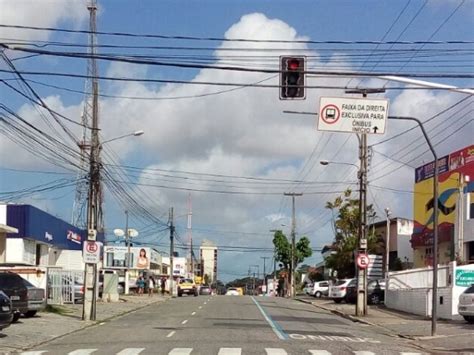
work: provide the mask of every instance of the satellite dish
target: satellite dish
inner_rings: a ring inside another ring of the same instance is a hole
[[[137,230],[133,229],[128,229],[129,236],[133,238],[138,236],[138,234],[139,234]]]
[[[125,234],[125,232],[121,229],[114,229],[114,235],[117,237],[123,237]]]

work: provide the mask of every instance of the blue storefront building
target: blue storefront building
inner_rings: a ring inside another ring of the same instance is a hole
[[[5,248],[3,252],[5,256],[3,262],[9,264],[18,264],[36,266],[57,266],[72,270],[82,270],[84,266],[82,259],[82,244],[87,235],[87,231],[78,228],[54,216],[31,205],[24,205],[9,204],[0,206],[0,223],[4,224],[17,229],[19,233],[8,233],[4,242]],[[97,240],[102,241],[104,235],[98,235]]]

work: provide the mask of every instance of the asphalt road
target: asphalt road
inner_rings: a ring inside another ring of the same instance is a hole
[[[116,319],[78,332],[56,340],[39,348],[22,353],[28,355],[73,354],[71,355],[108,354],[133,355],[137,354],[204,355],[227,355],[266,354],[270,355],[301,354],[315,355],[346,354],[366,355],[379,354],[399,354],[410,355],[426,353],[412,347],[405,340],[387,336],[372,327],[352,322],[307,304],[285,299],[243,296],[201,296],[176,298],[157,305],[153,305]]]

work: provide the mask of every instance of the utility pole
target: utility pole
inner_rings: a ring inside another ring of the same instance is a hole
[[[296,235],[295,237],[296,232],[295,199],[296,196],[302,196],[302,193],[284,193],[284,196],[292,196],[292,228],[291,235],[292,239],[291,246],[291,258],[290,269],[291,285],[290,296],[295,298],[296,292],[295,272],[296,264],[295,266],[296,252]]]
[[[265,286],[265,292],[267,292],[266,269],[266,259],[268,259],[271,257],[261,257],[263,260],[264,265],[263,268],[263,278]]]
[[[387,206],[387,208],[385,208],[386,216],[386,234],[385,255],[385,271],[384,275],[386,282],[388,279],[389,270],[389,266],[390,242],[390,210]]]
[[[92,82],[92,117],[90,151],[89,185],[87,211],[87,232],[88,230],[87,240],[96,241],[97,231],[102,232],[102,215],[100,177],[100,146],[98,132],[99,132],[98,123],[98,95],[97,66],[95,60],[91,61],[93,77]],[[96,320],[97,282],[97,264],[86,263],[85,267],[84,282],[84,298],[83,305],[82,320]],[[96,11],[97,6],[94,0],[87,6],[90,13],[90,50],[95,54]]]
[[[125,237],[127,248],[127,252],[125,260],[126,260],[125,281],[125,294],[129,294],[130,287],[129,286],[130,273],[131,259],[130,240],[130,236],[128,222],[128,211],[125,211],[126,217],[125,233]]]
[[[367,134],[363,133],[358,135],[359,141],[359,150],[360,168],[358,173],[360,189],[359,192],[359,210],[360,220],[358,232],[358,254],[367,254],[367,187],[368,157]],[[361,269],[357,265],[357,289],[356,310],[355,312],[356,316],[363,316],[367,315],[367,292],[368,268]],[[370,94],[383,93],[386,89],[376,89],[360,88],[362,89],[346,90],[346,94],[361,94],[365,99],[369,93]]]
[[[173,272],[174,266],[173,268],[174,254],[174,228],[175,230],[174,223],[174,211],[173,207],[171,207],[169,213],[170,235],[170,263],[169,267],[170,267],[169,273],[170,277],[169,289],[170,295],[171,297],[175,296],[174,293],[173,276]]]
[[[193,281],[194,279],[194,272],[193,251],[192,230],[192,210],[191,193],[189,193],[188,198],[188,210],[187,223],[187,227],[189,243],[190,251],[189,249],[190,264],[189,266],[190,268],[189,272],[192,274]]]

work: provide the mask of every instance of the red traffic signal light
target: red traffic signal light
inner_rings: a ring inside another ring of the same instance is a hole
[[[280,59],[280,99],[284,100],[289,99],[305,99],[305,56],[282,56]]]

